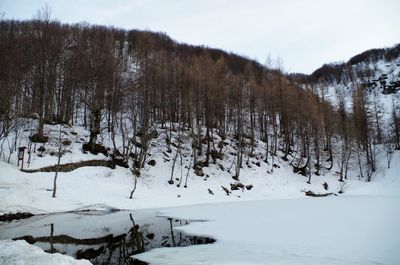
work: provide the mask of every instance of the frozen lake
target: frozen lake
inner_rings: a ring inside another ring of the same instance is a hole
[[[78,258],[88,259],[94,264],[130,264],[181,265],[198,264],[205,265],[223,264],[230,265],[300,264],[309,265],[347,265],[351,264],[362,265],[400,265],[400,196],[333,196],[333,197],[222,203],[169,208],[157,210],[123,211],[106,214],[97,214],[89,212],[84,214],[69,213],[38,216],[29,219],[0,224],[0,239],[23,237],[48,252],[59,252]]]
[[[28,242],[37,246],[49,253],[59,253],[68,255],[78,259],[87,259],[93,264],[111,265],[134,264],[147,264],[131,257],[132,255],[144,252],[154,248],[171,247],[180,247],[198,244],[207,244],[215,242],[212,238],[190,236],[173,228],[189,224],[189,221],[158,216],[156,211],[120,211],[111,213],[88,212],[84,213],[67,213],[37,216],[27,219],[0,224],[0,239],[24,239]]]
[[[208,222],[192,223],[186,226],[177,228],[190,234],[207,235],[217,239],[216,243],[209,245],[201,245],[184,248],[155,249],[138,255],[141,259],[156,265],[218,264],[235,265],[266,265],[270,264],[317,265],[375,265],[379,264],[392,265],[400,265],[400,196],[334,196],[333,197],[243,202],[201,205],[186,207],[163,209],[164,214],[185,219],[208,219]]]

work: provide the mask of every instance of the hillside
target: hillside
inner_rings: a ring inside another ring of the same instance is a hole
[[[83,24],[70,25],[43,19],[30,21],[0,21],[0,28],[0,107],[0,153],[1,159],[0,192],[4,194],[0,207],[2,213],[22,211],[37,213],[86,209],[133,209],[232,200],[337,195],[343,193],[395,193],[397,183],[393,176],[396,166],[389,168],[391,159],[398,160],[399,137],[398,110],[394,109],[381,123],[375,119],[381,115],[369,102],[370,95],[360,83],[371,88],[379,86],[379,97],[386,102],[388,91],[397,91],[399,54],[386,58],[391,52],[384,50],[382,56],[353,59],[346,64],[323,67],[310,76],[293,80],[280,69],[269,69],[252,60],[219,50],[177,43],[164,34]],[[22,171],[17,169],[19,149],[25,153]],[[340,91],[342,103],[335,102],[335,90]],[[378,188],[372,188],[364,182],[374,182]]]
[[[393,107],[394,106],[398,107],[400,103],[400,43],[389,48],[374,49],[369,50],[354,56],[344,63],[338,63],[326,64],[316,70],[310,75],[293,74],[289,77],[304,85],[312,85],[317,86],[320,90],[324,89],[325,97],[336,106],[338,102],[338,93],[343,94],[349,107],[351,107],[351,97],[355,87],[362,86],[367,92],[371,101],[378,100],[378,104],[385,121],[389,122]]]
[[[310,75],[287,74],[279,62],[275,68],[265,66],[253,60],[217,49],[178,43],[163,33],[121,29],[84,23],[66,24],[51,20],[47,5],[35,19],[26,21],[0,20],[0,265],[23,264],[176,264],[316,264],[338,265],[349,264],[400,264],[398,252],[400,241],[395,231],[399,227],[400,177],[400,45],[385,49],[374,49],[355,56],[345,63],[325,65]]]
[[[24,168],[27,172],[20,172],[21,164],[17,166],[17,153],[13,152],[10,157],[10,164],[0,161],[0,195],[2,199],[0,205],[0,213],[30,212],[36,214],[57,212],[91,210],[136,209],[155,208],[208,203],[272,199],[304,198],[306,190],[317,194],[348,195],[397,195],[400,190],[400,182],[397,177],[398,165],[400,158],[400,153],[395,152],[391,169],[387,169],[384,149],[380,150],[378,158],[379,163],[373,182],[369,183],[359,177],[355,161],[350,163],[348,178],[345,182],[339,182],[339,169],[336,163],[331,170],[323,167],[320,175],[312,175],[311,184],[307,183],[308,177],[293,172],[293,161],[296,155],[289,155],[289,162],[282,159],[283,152],[278,151],[278,156],[265,163],[265,142],[256,141],[252,157],[246,157],[238,180],[233,179],[236,145],[233,135],[229,135],[223,140],[217,135],[214,140],[216,145],[224,142],[223,157],[217,158],[209,166],[196,170],[192,169],[191,145],[185,139],[190,138],[190,131],[184,131],[180,137],[184,140],[179,154],[177,138],[179,132],[172,132],[171,152],[167,152],[168,147],[166,139],[165,129],[158,128],[158,136],[154,139],[148,152],[148,160],[137,178],[132,173],[132,168],[117,166],[111,168],[103,166],[84,166],[82,161],[112,161],[112,157],[101,154],[94,155],[82,150],[82,145],[91,133],[80,126],[61,125],[63,142],[61,164],[81,163],[83,167],[59,173],[57,184],[57,197],[52,199],[54,171],[46,172],[27,173],[31,171],[57,164],[57,154],[59,147],[58,134],[60,129],[60,125],[45,125],[45,131],[50,140],[45,145],[45,151],[32,150],[31,158],[25,157]],[[29,145],[29,129],[25,129],[20,137],[20,145]],[[111,147],[112,143],[110,134],[103,133],[101,145]],[[135,184],[136,180],[138,185],[132,199],[128,199]],[[117,147],[122,148],[119,136]],[[178,156],[174,167],[174,161],[178,151]],[[250,144],[244,149],[249,152]],[[173,184],[169,183],[172,177]]]

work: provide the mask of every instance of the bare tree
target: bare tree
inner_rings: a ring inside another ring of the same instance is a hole
[[[393,143],[392,139],[389,134],[385,140],[384,143],[384,147],[386,152],[387,164],[387,168],[389,169],[391,165],[391,162],[395,148],[395,144]]]
[[[55,174],[53,182],[53,190],[52,197],[54,198],[56,197],[57,183],[57,179],[60,168],[60,165],[63,148],[62,137],[62,126],[63,125],[59,124],[59,132],[58,143],[58,147],[57,158],[58,156],[56,171],[55,169]]]

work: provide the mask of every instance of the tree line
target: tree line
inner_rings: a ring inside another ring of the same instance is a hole
[[[393,107],[393,128],[385,130],[362,86],[355,87],[352,99],[352,109],[346,109],[344,96],[337,92],[339,107],[335,108],[327,101],[323,90],[318,92],[312,84],[301,85],[286,77],[280,66],[269,67],[249,59],[215,49],[176,43],[163,33],[120,29],[83,23],[70,25],[51,20],[48,13],[42,12],[38,18],[28,21],[1,20],[0,28],[0,141],[10,134],[19,118],[34,117],[38,120],[37,132],[31,136],[32,141],[45,141],[44,123],[82,124],[90,130],[90,138],[84,147],[93,152],[99,145],[99,135],[106,130],[111,136],[114,154],[120,156],[126,164],[133,158],[134,172],[138,175],[145,164],[152,140],[158,129],[164,129],[169,149],[172,142],[172,131],[189,132],[193,161],[191,165],[194,169],[205,166],[222,158],[223,144],[216,143],[216,134],[222,139],[233,134],[236,145],[234,178],[238,179],[243,162],[253,154],[256,141],[263,141],[266,147],[264,160],[272,165],[275,157],[279,155],[292,164],[295,171],[308,176],[308,181],[323,168],[330,170],[337,164],[340,169],[340,180],[346,178],[350,157],[358,155],[361,176],[366,175],[368,180],[375,169],[375,144],[390,142],[392,147],[400,148],[398,111]],[[115,140],[118,135],[122,138],[122,148],[118,147]],[[174,164],[182,147],[178,143]],[[177,141],[182,142],[182,134],[178,132]],[[134,156],[130,155],[135,150]]]

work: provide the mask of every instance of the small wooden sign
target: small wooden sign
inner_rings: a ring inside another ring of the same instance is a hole
[[[21,147],[19,147],[18,150],[18,157],[17,166],[19,166],[19,162],[22,161],[21,164],[21,170],[23,170],[24,160],[25,149],[28,147],[23,146]]]

